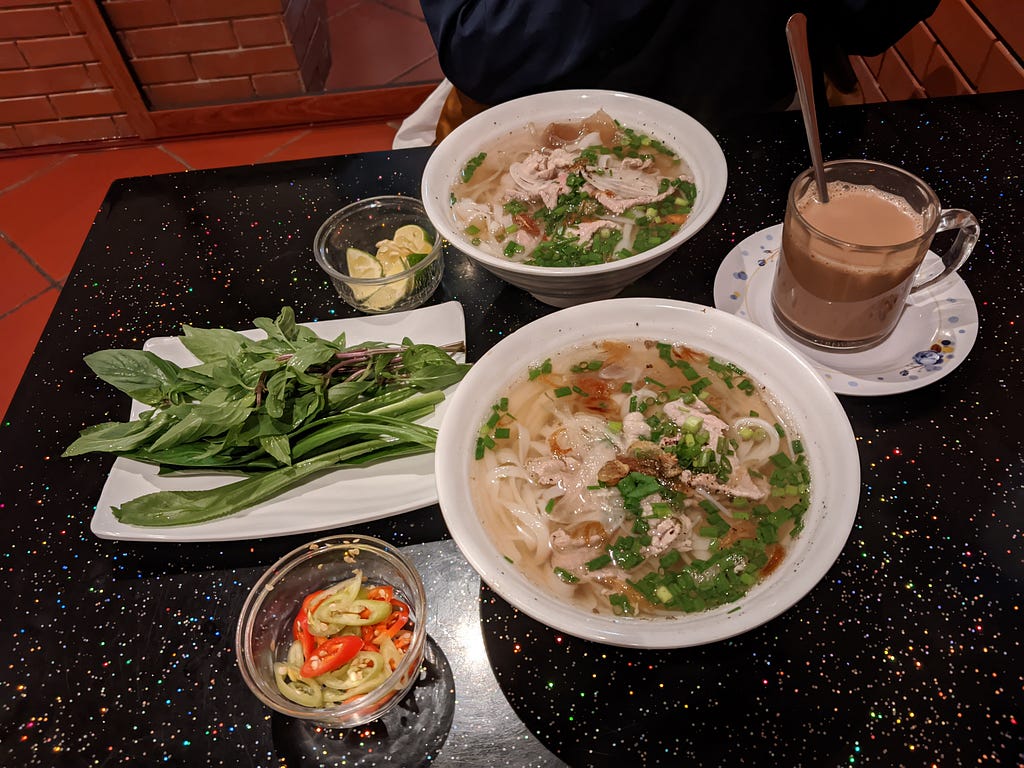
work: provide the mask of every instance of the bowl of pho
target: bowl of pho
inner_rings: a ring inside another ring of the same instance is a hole
[[[497,105],[463,123],[441,142],[428,161],[422,179],[421,196],[432,223],[455,248],[492,273],[550,305],[561,307],[613,297],[670,256],[685,260],[685,252],[676,250],[707,223],[723,199],[727,176],[725,157],[712,135],[692,117],[664,103],[626,93],[595,90],[575,90],[536,94]]]
[[[826,573],[841,552],[853,524],[859,498],[859,460],[851,426],[834,393],[807,362],[780,341],[750,322],[713,308],[673,300],[617,298],[562,309],[518,329],[484,354],[459,386],[440,429],[436,452],[439,503],[452,537],[483,580],[509,603],[548,626],[584,639],[626,647],[669,648],[699,645],[730,637],[767,622],[800,600]]]

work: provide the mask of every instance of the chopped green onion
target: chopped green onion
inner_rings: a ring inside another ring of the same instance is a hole
[[[608,566],[612,561],[611,555],[607,553],[607,552],[587,562],[586,565],[587,569],[592,572]]]
[[[579,582],[579,578],[564,568],[558,567],[553,570],[554,572],[563,582],[571,584]]]

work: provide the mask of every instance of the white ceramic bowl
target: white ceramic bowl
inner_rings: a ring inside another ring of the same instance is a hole
[[[692,117],[664,103],[626,93],[597,90],[574,90],[545,93],[516,99],[490,108],[459,126],[440,143],[427,162],[422,179],[421,195],[428,215],[437,230],[459,250],[487,270],[550,305],[564,307],[588,301],[613,297],[674,253],[676,258],[685,262],[685,251],[676,250],[707,223],[723,200],[728,175],[724,154],[714,137]],[[468,160],[502,137],[532,122],[540,127],[553,122],[585,118],[600,109],[631,128],[651,135],[678,152],[693,172],[698,197],[687,221],[670,240],[638,255],[610,263],[579,267],[556,268],[522,264],[492,255],[473,245],[451,216],[450,191]]]
[[[836,396],[809,364],[784,343],[748,321],[719,310],[685,302],[643,298],[623,298],[590,303],[555,312],[517,330],[485,353],[459,385],[440,428],[435,465],[440,503],[447,526],[464,555],[491,588],[524,613],[553,628],[581,638],[613,645],[648,648],[668,648],[698,645],[734,636],[772,619],[802,598],[829,570],[845,544],[855,518],[860,490],[860,466],[852,428]],[[562,601],[532,581],[504,557],[482,525],[475,510],[468,478],[472,475],[478,430],[511,382],[556,353],[587,341],[618,338],[623,340],[644,338],[686,345],[739,365],[755,380],[769,389],[804,443],[811,474],[811,497],[803,531],[793,542],[782,565],[738,601],[707,611],[668,618],[646,619],[594,614]]]

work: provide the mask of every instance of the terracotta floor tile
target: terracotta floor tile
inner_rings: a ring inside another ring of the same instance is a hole
[[[364,3],[346,10],[329,19],[329,33],[333,49],[345,51],[344,58],[332,67],[325,86],[327,90],[342,90],[350,88],[362,88],[387,84],[435,54],[435,47],[424,23],[403,13],[372,3]]]
[[[0,194],[14,185],[23,183],[39,173],[43,172],[64,159],[65,153],[52,153],[6,158],[0,151]]]
[[[385,150],[391,148],[396,130],[384,123],[362,125],[353,125],[313,128],[294,141],[283,146],[267,158],[270,161],[277,161]]]
[[[194,169],[203,169],[236,165],[245,165],[266,161],[267,155],[304,134],[306,129],[299,129],[247,134],[225,137],[207,137],[195,139],[165,141],[160,145],[173,156],[182,160]]]
[[[185,170],[183,165],[156,147],[97,151],[73,155],[27,182],[0,195],[0,229],[55,281],[62,281],[69,273],[111,182],[118,178]]]
[[[37,295],[55,285],[43,275],[20,253],[5,240],[0,228],[0,265],[2,265],[3,278],[0,282],[0,316],[5,315]]]
[[[0,415],[5,415],[25,369],[56,302],[59,292],[57,288],[50,288],[42,294],[7,316],[0,318],[0,338],[4,339],[5,365],[0,366]]]

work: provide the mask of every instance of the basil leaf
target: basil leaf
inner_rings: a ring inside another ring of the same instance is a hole
[[[205,363],[223,363],[238,356],[248,339],[240,333],[225,329],[201,329],[186,325],[182,325],[183,335],[179,338],[181,342],[196,358]]]
[[[125,423],[112,422],[95,425],[83,430],[80,435],[61,455],[65,457],[80,455],[91,452],[121,452],[130,451],[144,444],[155,434],[161,431],[167,425],[168,417],[163,413],[150,411],[143,414],[139,420]]]
[[[332,411],[340,411],[356,404],[364,393],[374,385],[372,381],[345,381],[331,386],[327,391],[327,408]]]
[[[288,466],[292,465],[292,460],[289,439],[283,435],[268,435],[260,438],[260,444],[263,449],[277,460],[281,465]]]
[[[84,360],[90,369],[101,379],[138,401],[148,405],[157,405],[169,397],[177,384],[180,367],[148,351],[140,350],[115,349],[97,352],[86,356]]]
[[[310,342],[299,348],[287,361],[288,367],[303,372],[312,366],[324,363],[334,358],[337,350],[327,342]]]
[[[440,390],[458,382],[462,379],[469,368],[469,364],[459,364],[451,362],[449,357],[449,364],[440,363],[423,367],[408,377],[407,383],[422,390]]]
[[[150,450],[157,451],[183,443],[198,440],[209,436],[221,434],[231,427],[245,420],[251,410],[249,406],[243,404],[237,405],[219,404],[207,405],[201,403],[187,407],[187,413],[175,424],[169,428],[152,443]],[[178,406],[179,409],[187,406]]]

